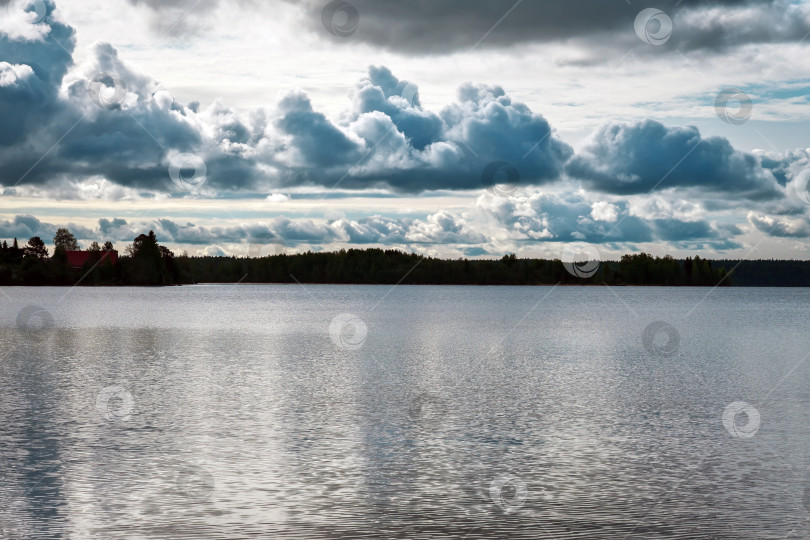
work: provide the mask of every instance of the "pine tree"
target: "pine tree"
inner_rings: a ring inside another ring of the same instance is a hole
[[[43,259],[48,257],[48,251],[42,239],[37,236],[33,236],[35,237],[30,238],[27,245],[24,250],[25,256],[28,257],[35,257],[39,259]]]

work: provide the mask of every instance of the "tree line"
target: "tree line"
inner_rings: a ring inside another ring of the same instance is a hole
[[[0,245],[0,285],[88,285],[172,285],[192,282],[187,275],[183,275],[175,262],[174,254],[167,248],[159,244],[153,231],[137,236],[125,251],[126,255],[115,260],[108,254],[116,249],[110,240],[100,244],[94,240],[86,250],[91,254],[80,268],[73,267],[69,261],[68,252],[77,251],[81,249],[74,235],[66,228],[59,228],[53,240],[53,255],[50,257],[49,249],[42,238],[38,236],[31,237],[22,248],[15,237],[11,245],[5,240]]]
[[[602,262],[591,277],[577,277],[559,260],[535,259],[519,259],[513,253],[496,260],[440,259],[400,251],[373,249],[353,249],[330,252],[311,252],[289,255],[277,255],[256,259],[229,257],[188,257],[179,261],[181,268],[197,282],[218,283],[250,282],[269,283],[403,284],[448,285],[523,285],[578,284],[700,286],[731,285],[725,269],[699,257],[689,258],[680,261],[668,256],[661,258],[642,253],[623,256],[620,261]]]
[[[656,257],[644,253],[624,255],[620,260],[603,262],[586,277],[579,277],[559,260],[535,259],[519,259],[513,253],[496,260],[440,259],[394,250],[360,249],[275,255],[260,258],[175,255],[171,250],[160,244],[154,232],[138,235],[115,262],[104,254],[115,249],[111,242],[92,242],[88,248],[92,254],[81,268],[73,268],[68,261],[67,252],[81,249],[70,230],[61,228],[53,239],[53,256],[41,237],[33,237],[21,248],[15,238],[11,246],[5,241],[0,244],[0,285],[174,285],[198,283],[273,283],[406,284],[511,285],[580,284],[694,286],[774,284],[772,280],[765,280],[774,265],[793,273],[793,285],[810,285],[810,263],[798,261],[788,268],[790,261],[749,261],[745,263],[748,279],[737,281],[737,274],[729,275],[727,269],[733,268],[734,261],[713,261],[697,256],[679,260],[670,256]],[[754,272],[750,268],[763,268],[762,272]]]

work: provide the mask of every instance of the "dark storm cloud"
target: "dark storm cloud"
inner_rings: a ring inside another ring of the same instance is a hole
[[[13,220],[0,220],[0,237],[9,239],[15,237],[23,241],[33,236],[47,237],[51,232],[55,233],[55,228],[43,223],[35,217],[30,215],[16,215]]]
[[[671,218],[669,219],[654,220],[656,234],[659,239],[667,241],[679,241],[696,239],[709,238],[716,236],[716,232],[712,230],[711,226],[708,222],[702,221],[687,222]]]
[[[127,65],[110,44],[95,44],[84,65],[72,70],[73,29],[47,19],[38,29],[46,32],[40,39],[0,36],[0,88],[0,105],[5,116],[0,128],[0,186],[43,186],[62,197],[67,186],[98,177],[137,191],[187,193],[169,175],[170,166],[182,155],[195,154],[205,163],[207,175],[198,193],[209,197],[235,192],[267,192],[308,185],[359,190],[376,187],[409,194],[435,190],[475,190],[502,178],[484,178],[494,162],[498,171],[508,171],[522,186],[539,186],[563,180],[566,172],[595,190],[619,194],[645,193],[663,179],[658,189],[679,188],[734,195],[738,199],[758,200],[779,199],[785,190],[776,181],[795,156],[781,156],[765,163],[774,173],[762,168],[759,158],[736,151],[724,138],[702,138],[695,127],[672,128],[650,121],[629,125],[608,125],[596,132],[582,154],[574,157],[571,147],[557,138],[547,120],[497,86],[464,84],[455,101],[436,113],[422,107],[417,85],[398,78],[385,66],[373,66],[352,90],[349,107],[337,122],[316,111],[304,91],[288,92],[273,107],[241,113],[217,102],[204,110],[178,102],[154,80]],[[118,91],[99,94],[98,73],[116,83]]]
[[[273,108],[242,113],[216,102],[205,110],[178,102],[154,80],[128,66],[110,44],[95,43],[85,64],[68,74],[73,59],[49,39],[12,39],[5,35],[1,38],[12,46],[0,53],[0,100],[7,118],[0,128],[0,183],[5,186],[26,185],[55,186],[96,177],[136,190],[177,191],[178,185],[169,178],[169,168],[181,155],[194,154],[206,164],[203,192],[261,191],[305,185],[336,186],[352,189],[379,187],[401,192],[417,192],[440,189],[481,189],[483,169],[492,161],[509,162],[519,171],[521,183],[537,185],[558,180],[573,151],[554,135],[548,122],[523,104],[513,101],[502,88],[467,84],[460,89],[458,100],[437,114],[421,108],[417,85],[397,79],[386,67],[371,67],[368,75],[355,86],[350,107],[338,124],[314,109],[303,91],[288,92]],[[49,30],[72,40],[72,29],[54,24]]]
[[[330,122],[322,113],[315,112],[308,97],[301,90],[286,95],[278,105],[279,117],[276,122],[276,126],[289,137],[289,148],[298,155],[293,157],[298,164],[305,164],[319,168],[345,164],[351,161],[357,161],[361,156],[362,147],[359,142],[350,140],[347,135]]]
[[[576,60],[585,64],[598,62],[606,49],[626,49],[640,44],[634,32],[634,19],[643,8],[661,9],[672,19],[674,28],[668,43],[670,50],[719,50],[754,43],[775,43],[801,40],[810,29],[810,11],[788,0],[645,0],[630,2],[615,0],[575,0],[563,2],[556,0],[410,0],[351,0],[349,9],[357,14],[358,22],[341,38],[329,29],[332,24],[345,25],[345,20],[330,21],[329,15],[345,18],[347,10],[326,9],[336,3],[326,0],[284,0],[302,10],[302,24],[313,33],[338,44],[345,45],[360,42],[406,54],[440,55],[475,49],[506,48],[535,43],[561,42],[576,43],[592,50],[592,58]],[[169,2],[158,0],[127,0],[132,4],[150,8],[152,25],[161,36],[203,34],[207,19],[217,6],[229,0],[180,0]],[[264,4],[247,0],[230,0],[257,17],[274,16],[274,3]]]
[[[445,54],[477,48],[499,48],[533,43],[581,41],[597,48],[638,44],[634,31],[634,19],[643,8],[654,7],[668,13],[675,23],[670,45],[680,50],[719,48],[750,43],[797,41],[810,29],[806,11],[787,0],[699,0],[630,2],[598,0],[578,0],[562,2],[557,0],[531,0],[520,2],[496,0],[425,0],[406,2],[395,0],[350,0],[360,16],[358,28],[348,39],[335,37],[333,41],[344,43],[359,41],[401,52],[413,54]],[[322,25],[321,12],[327,3],[322,0],[307,0],[305,4],[311,30],[331,38]]]
[[[443,127],[441,119],[436,115],[423,109],[419,100],[418,87],[414,84],[397,78],[385,67],[371,66],[369,70],[369,75],[358,84],[354,96],[354,106],[351,119],[356,120],[363,114],[379,111],[387,115],[403,134],[417,150],[424,150],[429,144],[439,141]]]
[[[0,239],[6,239],[10,240],[14,238],[18,239],[20,245],[24,244],[30,237],[37,236],[41,237],[46,243],[50,243],[58,228],[65,225],[56,225],[42,222],[36,217],[29,215],[17,215],[11,220],[0,220]],[[90,234],[91,230],[85,227],[72,224],[68,225],[73,232],[80,238]]]
[[[278,183],[283,187],[310,184],[356,189],[380,187],[402,192],[417,192],[440,189],[477,189],[482,187],[482,170],[493,161],[509,162],[518,168],[522,183],[537,185],[558,180],[572,152],[569,146],[554,136],[548,122],[524,105],[513,101],[501,87],[465,85],[459,90],[458,100],[437,114],[421,108],[416,85],[396,78],[387,68],[371,66],[367,77],[358,82],[352,94],[351,106],[339,124],[334,124],[322,114],[314,111],[307,96],[299,91],[284,96],[273,113],[274,141],[273,166],[278,169]]]
[[[478,189],[482,187],[482,173],[489,163],[500,161],[512,164],[519,172],[521,182],[532,186],[558,180],[573,150],[554,136],[549,122],[522,103],[514,102],[502,88],[468,84],[459,88],[457,101],[436,114],[421,108],[418,97],[418,88],[410,82],[398,80],[386,67],[371,67],[368,76],[356,86],[352,99],[352,108],[346,120],[345,128],[358,140],[363,142],[362,159],[353,163],[348,155],[344,162],[350,169],[340,168],[324,176],[324,171],[311,168],[296,168],[298,183],[302,179],[328,186],[333,179],[350,188],[388,187],[400,192],[417,192],[434,189]]]
[[[2,122],[0,129],[0,147],[18,144],[44,124],[49,124],[54,115],[59,112],[60,106],[57,101],[59,89],[62,79],[73,64],[72,52],[75,46],[75,32],[71,27],[52,20],[51,15],[55,7],[52,1],[43,2],[48,13],[42,23],[50,26],[49,39],[41,40],[14,39],[0,31],[0,115]]]
[[[111,232],[119,229],[127,225],[127,221],[123,219],[117,218],[112,219],[114,220],[103,219],[103,218],[99,220],[99,229],[102,233],[107,234]]]
[[[72,36],[72,30],[60,30],[60,24],[51,22],[51,36],[41,41],[13,40],[0,33],[0,42],[10,42],[13,46],[0,52],[0,73],[6,73],[0,84],[0,106],[5,114],[0,130],[0,141],[8,143],[0,148],[0,180],[4,185],[35,184],[57,181],[66,177],[81,178],[98,175],[124,186],[166,189],[165,148],[191,149],[200,142],[199,130],[167,93],[157,91],[153,81],[128,69],[118,58],[116,50],[105,43],[93,46],[91,74],[63,85],[63,80],[73,59],[53,40],[53,31]],[[89,78],[100,72],[116,74],[126,85],[126,99],[138,103],[105,108],[93,102]],[[59,96],[63,87],[66,95]]]
[[[624,195],[645,193],[654,190],[660,191],[671,188],[695,188],[708,193],[725,193],[737,199],[766,200],[781,198],[784,194],[773,175],[761,166],[758,157],[735,150],[726,139],[719,137],[703,138],[696,127],[668,127],[656,121],[646,120],[632,124],[615,124],[604,126],[593,135],[582,153],[573,158],[567,165],[567,174],[583,180],[588,187],[597,191]]]
[[[799,5],[793,0],[767,0],[763,1],[740,2],[736,9],[707,9],[714,7],[710,5],[701,10],[676,12],[675,21],[677,31],[673,32],[672,46],[680,50],[709,50],[720,52],[731,47],[760,43],[780,43],[799,42],[805,39],[810,31],[810,9],[805,5]]]
[[[110,44],[98,43],[92,47],[89,62],[66,79],[66,73],[73,60],[54,40],[54,32],[72,37],[73,31],[50,21],[50,34],[44,40],[14,39],[0,33],[0,44],[10,43],[10,47],[0,49],[0,110],[5,114],[0,129],[0,183],[6,186],[50,184],[99,176],[121,186],[154,191],[169,191],[174,189],[167,170],[173,155],[205,151],[206,163],[211,173],[208,185],[216,189],[240,189],[254,185],[259,175],[255,159],[245,150],[254,148],[263,137],[263,116],[255,113],[243,124],[237,115],[217,102],[201,114],[177,102],[152,79],[131,69],[119,59],[117,51]],[[107,74],[119,84],[120,94],[111,97],[112,87],[99,99],[99,85],[93,86],[93,79],[100,73]]]

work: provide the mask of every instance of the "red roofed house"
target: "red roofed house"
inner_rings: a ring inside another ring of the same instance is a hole
[[[114,250],[112,251],[67,251],[65,252],[69,266],[74,269],[81,269],[89,261],[91,261],[90,266],[97,264],[100,266],[109,264],[114,265],[118,262],[118,252]]]

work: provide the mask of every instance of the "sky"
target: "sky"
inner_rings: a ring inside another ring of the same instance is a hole
[[[558,258],[574,246],[606,261],[631,252],[717,258],[810,259],[810,1],[661,0],[547,0],[275,0],[107,0],[0,0],[0,239],[43,237],[49,243],[58,227],[68,226],[82,245],[111,240],[120,251],[138,234],[154,229],[160,242],[179,253],[247,256],[381,246],[449,258],[535,257]]]

